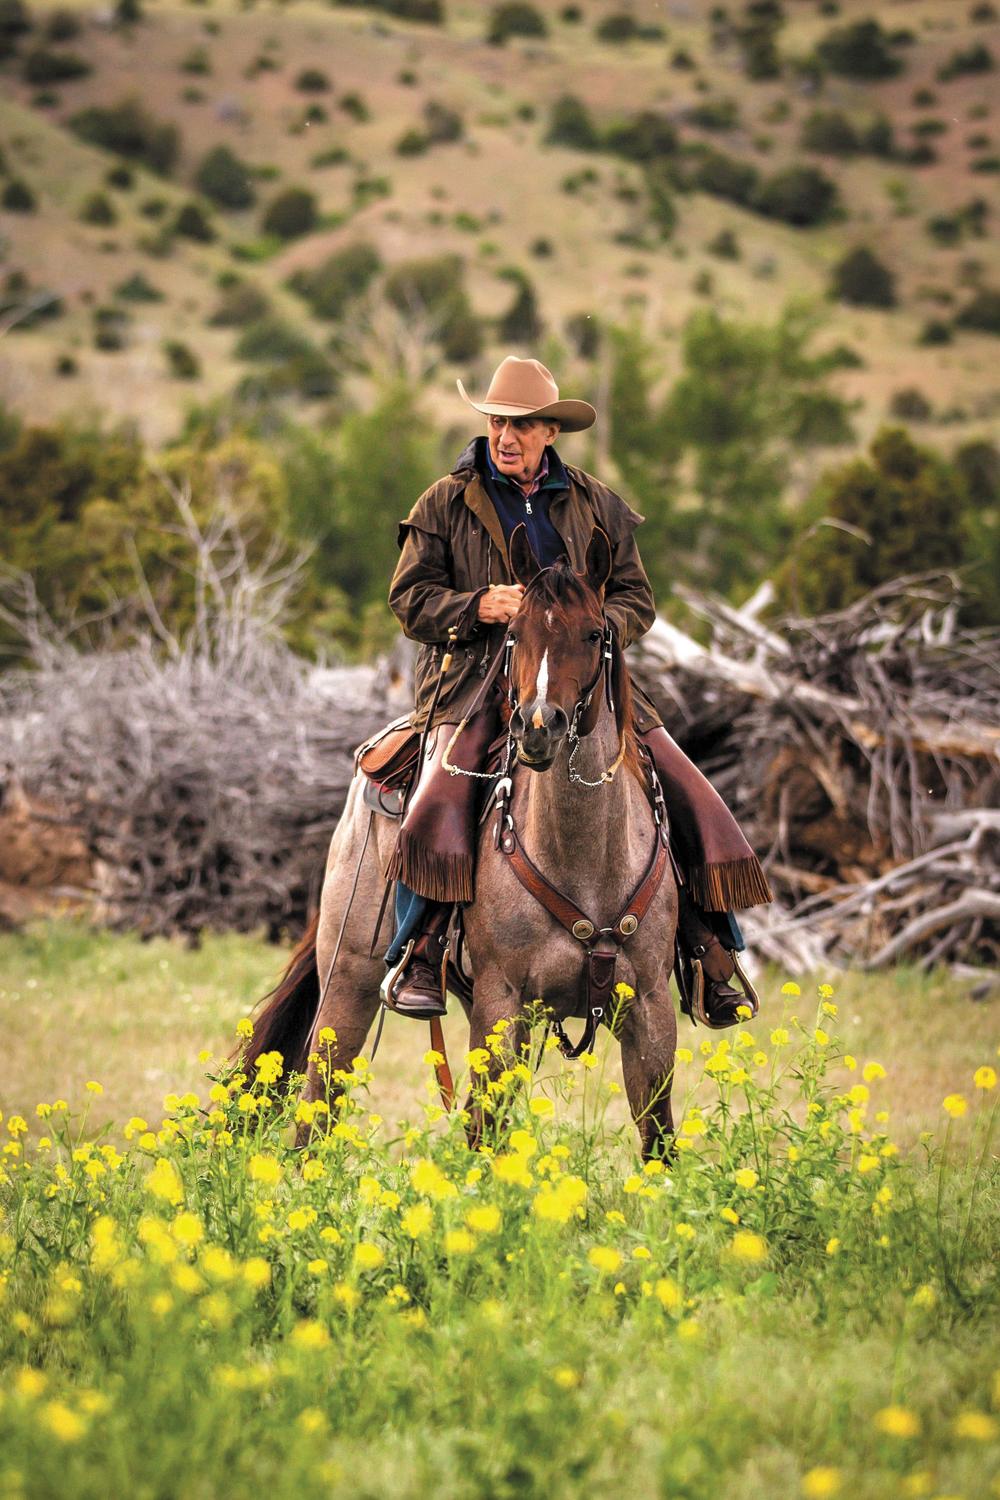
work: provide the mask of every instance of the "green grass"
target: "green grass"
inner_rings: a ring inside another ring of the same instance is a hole
[[[812,980],[785,997],[773,975],[751,1037],[685,1032],[675,1091],[682,1147],[672,1171],[639,1168],[612,1051],[581,1068],[547,1063],[524,1089],[512,1078],[495,1092],[510,1118],[482,1156],[467,1152],[460,1118],[445,1119],[433,1098],[422,1028],[391,1025],[372,1080],[362,1064],[316,1114],[307,1152],[289,1146],[296,1097],[279,1107],[270,1076],[209,1086],[197,1048],[226,1049],[252,997],[273,980],[281,955],[250,938],[209,939],[198,953],[55,923],[0,941],[0,1017],[8,1039],[0,1232],[0,1495],[14,1497],[372,1497],[657,1496],[789,1499],[798,1496],[994,1496],[1000,1443],[995,1246],[999,1181],[990,1140],[998,1094],[971,1074],[997,1065],[984,1011],[943,978],[843,976],[824,1014]],[[460,1025],[452,1026],[453,1061],[463,1057]]]

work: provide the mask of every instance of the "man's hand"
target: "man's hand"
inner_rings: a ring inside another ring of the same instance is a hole
[[[517,614],[525,591],[522,585],[516,584],[511,586],[493,585],[480,597],[478,605],[478,620],[486,624],[507,623]]]

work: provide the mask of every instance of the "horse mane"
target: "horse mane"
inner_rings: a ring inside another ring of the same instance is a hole
[[[603,616],[603,596],[594,590],[586,575],[576,572],[568,560],[560,557],[554,564],[539,571],[525,589],[524,602],[537,603],[540,607],[552,611],[561,622],[566,623],[566,605],[574,603],[595,603]],[[623,652],[615,634],[613,644],[612,675],[612,690],[617,731],[625,746],[625,767],[644,785],[646,776],[639,750],[634,718],[634,702],[631,680]],[[603,680],[595,691],[604,693]]]

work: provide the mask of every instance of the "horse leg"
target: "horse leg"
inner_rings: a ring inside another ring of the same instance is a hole
[[[501,970],[491,968],[476,976],[470,1020],[470,1052],[480,1048],[488,1052],[489,1059],[484,1072],[476,1072],[465,1105],[469,1118],[466,1130],[470,1149],[478,1150],[483,1143],[489,1110],[484,1107],[483,1097],[489,1085],[497,1080],[502,1072],[522,1060],[529,1033],[518,993],[508,982]],[[502,1045],[489,1046],[486,1039],[494,1034],[497,1022],[509,1023],[502,1033]]]
[[[676,1043],[676,1017],[669,991],[665,989],[636,998],[623,1019],[621,1029],[621,1050],[625,1087],[632,1115],[639,1132],[643,1160],[673,1156],[673,1127],[671,1099]]]

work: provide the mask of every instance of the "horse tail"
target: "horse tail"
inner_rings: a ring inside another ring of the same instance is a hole
[[[294,952],[280,981],[261,1001],[262,1008],[255,1019],[253,1036],[241,1059],[241,1066],[249,1072],[257,1060],[264,1052],[279,1051],[283,1057],[285,1083],[291,1073],[305,1071],[310,1034],[320,999],[319,976],[316,943],[319,921],[318,912],[313,918]]]

